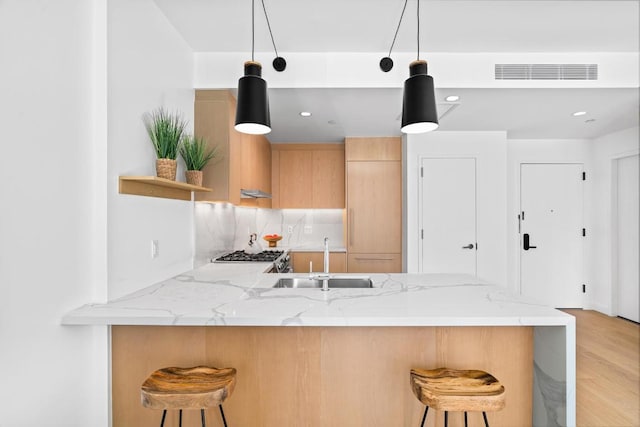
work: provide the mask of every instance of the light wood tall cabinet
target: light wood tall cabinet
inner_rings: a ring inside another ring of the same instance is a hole
[[[341,209],[345,207],[345,153],[343,144],[272,144],[272,170],[273,208],[290,208]]]
[[[271,193],[271,149],[269,141],[263,135],[248,135],[237,132],[234,128],[235,121],[236,101],[228,90],[196,90],[194,106],[194,132],[196,136],[203,137],[213,146],[218,146],[217,157],[204,168],[203,186],[211,188],[211,193],[196,194],[196,201],[225,201],[237,205],[271,208],[271,199],[245,199],[240,197],[240,189],[260,190],[266,193]]]
[[[402,272],[402,157],[401,138],[345,138],[346,177],[346,218],[347,268],[348,272]]]

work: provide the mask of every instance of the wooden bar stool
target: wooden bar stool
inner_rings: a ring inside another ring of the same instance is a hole
[[[141,401],[143,406],[152,409],[164,409],[160,426],[163,427],[166,415],[168,409],[178,409],[180,426],[182,426],[182,409],[201,409],[202,427],[205,427],[205,408],[219,406],[224,426],[227,426],[222,405],[225,399],[231,395],[235,387],[236,377],[236,370],[232,368],[219,369],[203,366],[188,368],[169,367],[154,371],[144,382],[141,387]]]
[[[478,370],[457,370],[445,368],[439,368],[434,370],[412,369],[410,373],[410,381],[414,395],[426,406],[421,426],[424,426],[429,407],[444,411],[444,426],[448,426],[448,411],[464,411],[465,427],[467,426],[467,411],[482,411],[485,425],[489,427],[486,411],[498,411],[505,407],[504,386],[494,377],[489,373]]]

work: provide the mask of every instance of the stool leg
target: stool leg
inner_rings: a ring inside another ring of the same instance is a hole
[[[227,427],[227,425],[223,409],[222,405],[219,405],[219,407],[221,415],[223,422],[224,427]]]
[[[489,427],[489,424],[487,418],[486,412],[483,411],[483,415],[485,426],[485,427]]]
[[[166,408],[164,411],[163,409],[163,414],[162,416],[161,423],[160,427],[163,427],[164,425],[166,415],[167,411]]]
[[[445,411],[444,414],[444,426],[447,427],[448,427],[448,411]]]
[[[424,425],[427,415],[429,407],[427,406],[425,406],[425,409],[424,414],[422,420],[421,427],[424,427]]]
[[[465,427],[468,427],[467,420],[467,413],[465,410],[464,415],[464,423]]]
[[[201,409],[201,417],[202,427],[206,427],[205,416],[205,414],[204,409]]]
[[[182,427],[182,409],[180,409],[179,412],[179,427]]]

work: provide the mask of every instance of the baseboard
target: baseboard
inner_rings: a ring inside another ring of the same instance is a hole
[[[607,315],[610,316],[616,316],[616,313],[613,313],[610,307],[605,305],[589,302],[591,303],[585,303],[583,309],[588,310],[594,310]]]

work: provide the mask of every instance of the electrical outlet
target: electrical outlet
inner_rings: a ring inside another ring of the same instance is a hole
[[[152,240],[151,243],[151,258],[153,259],[158,257],[159,255],[159,241],[157,240]]]
[[[288,234],[293,234],[293,226],[291,225],[289,225],[287,229]]]
[[[303,230],[304,234],[312,234],[313,230],[311,225],[305,225]]]

